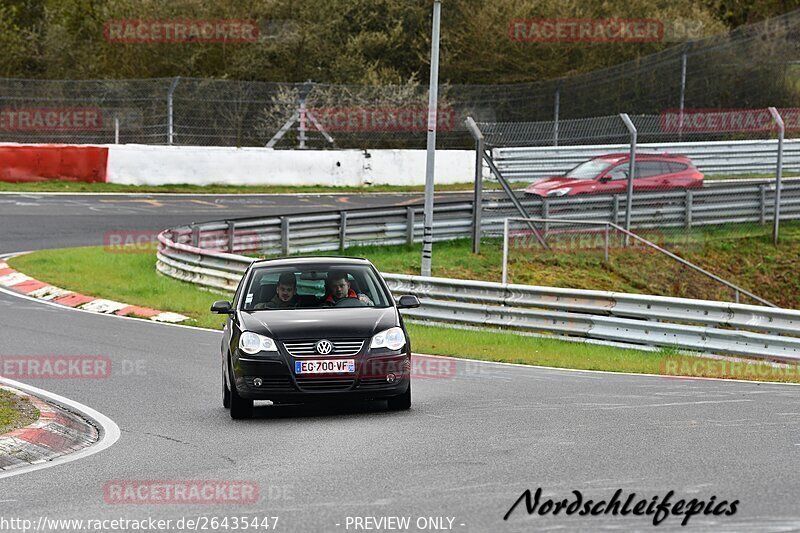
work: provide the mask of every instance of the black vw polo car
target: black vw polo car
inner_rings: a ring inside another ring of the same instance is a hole
[[[396,302],[376,268],[367,259],[332,257],[306,257],[258,261],[251,264],[239,284],[233,302],[216,301],[211,308],[213,312],[227,315],[221,347],[222,365],[223,405],[230,410],[231,418],[247,418],[252,414],[253,400],[270,400],[276,403],[297,403],[352,398],[388,400],[390,410],[409,409],[411,402],[411,346],[399,309],[419,306],[419,299],[410,295],[402,296]]]

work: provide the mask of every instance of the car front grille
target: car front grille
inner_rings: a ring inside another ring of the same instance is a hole
[[[356,340],[348,339],[346,340],[331,340],[333,347],[332,352],[323,356],[352,356],[358,354],[361,350],[364,344],[364,340]],[[317,340],[307,341],[286,342],[282,344],[289,354],[295,357],[310,357],[321,356],[317,353],[316,346]]]
[[[351,388],[355,381],[353,378],[341,378],[297,377],[297,384],[302,390],[311,391],[341,391]]]

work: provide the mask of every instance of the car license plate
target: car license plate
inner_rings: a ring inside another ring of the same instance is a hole
[[[343,360],[304,360],[295,362],[295,370],[296,374],[308,374],[331,373],[355,373],[355,368],[354,359],[347,359]]]

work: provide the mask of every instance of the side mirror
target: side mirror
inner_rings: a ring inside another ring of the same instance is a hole
[[[409,308],[416,308],[420,306],[420,302],[417,296],[411,295],[402,295],[398,301],[398,308],[402,309]]]
[[[213,303],[210,310],[214,313],[219,314],[230,314],[232,311],[232,307],[231,302],[223,300],[217,301]]]

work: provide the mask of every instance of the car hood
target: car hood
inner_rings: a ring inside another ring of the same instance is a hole
[[[545,192],[564,187],[574,186],[584,180],[576,180],[572,178],[568,178],[561,176],[546,179],[535,183],[528,187],[529,192]]]
[[[399,325],[395,307],[381,308],[366,308],[335,308],[280,310],[265,310],[249,312],[241,312],[241,322],[243,330],[255,332],[278,340],[336,338],[369,338],[380,331]]]

